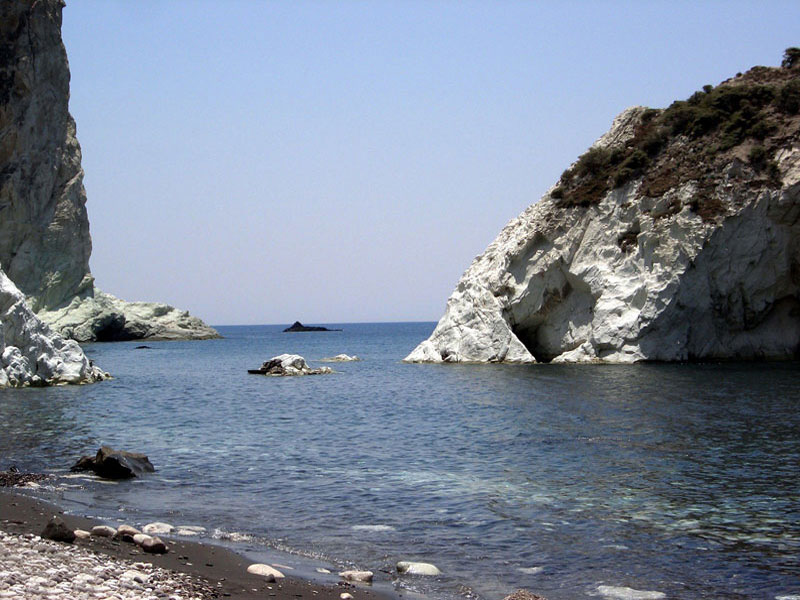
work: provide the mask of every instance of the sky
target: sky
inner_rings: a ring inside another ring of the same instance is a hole
[[[800,2],[683,1],[446,1],[66,0],[62,30],[71,70],[71,109],[82,148],[93,249],[90,266],[99,288],[127,300],[161,301],[189,310],[210,324],[325,323],[438,320],[459,277],[507,223],[550,188],[567,166],[609,128],[614,116],[630,105],[662,107],[756,65],[779,65],[785,47],[800,45]]]

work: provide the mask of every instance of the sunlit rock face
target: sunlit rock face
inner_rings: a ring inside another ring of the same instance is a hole
[[[407,356],[408,362],[596,362],[679,361],[703,359],[788,358],[797,356],[800,339],[800,116],[776,107],[782,88],[798,76],[797,70],[757,68],[740,78],[724,83],[713,91],[724,97],[739,93],[734,85],[768,85],[776,89],[764,102],[767,137],[754,140],[743,134],[739,143],[724,149],[728,123],[719,124],[719,134],[675,133],[674,112],[629,108],[616,119],[610,131],[594,144],[598,156],[609,157],[609,173],[582,175],[580,159],[544,197],[510,222],[461,277],[433,334]],[[665,140],[643,162],[648,168],[620,174],[625,158],[662,126]],[[601,188],[592,188],[592,177],[601,177]]]
[[[89,268],[89,260],[92,249],[79,144],[77,140],[75,123],[68,110],[70,75],[66,52],[61,39],[61,16],[64,3],[60,0],[3,0],[0,4],[0,264],[8,276],[26,296],[32,309],[64,335],[83,341],[102,339],[116,327],[120,340],[151,337],[188,339],[216,337],[218,333],[196,318],[164,304],[129,303],[103,294],[96,289]]]
[[[19,387],[48,385],[89,383],[103,379],[108,376],[89,361],[76,341],[65,339],[55,333],[35,315],[27,305],[24,296],[4,273],[0,270],[0,387]]]

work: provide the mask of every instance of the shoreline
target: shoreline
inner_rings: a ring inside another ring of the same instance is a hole
[[[165,570],[185,575],[214,591],[209,597],[226,598],[233,600],[298,600],[340,600],[340,593],[350,593],[355,600],[395,600],[401,596],[375,590],[366,585],[341,582],[334,585],[320,584],[285,573],[286,577],[272,583],[260,576],[247,573],[247,567],[254,562],[229,548],[203,541],[191,541],[163,536],[169,548],[167,554],[146,554],[135,544],[93,536],[87,539],[77,539],[70,544],[57,543],[61,546],[81,548],[127,564],[132,568],[133,563],[147,563]],[[59,506],[22,493],[20,488],[2,487],[0,491],[0,530],[15,535],[40,535],[50,518],[57,514],[72,529],[90,530],[93,526],[106,524],[96,519],[66,513]]]

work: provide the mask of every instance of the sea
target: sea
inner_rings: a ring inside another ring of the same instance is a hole
[[[282,333],[283,326],[218,326],[223,339],[195,342],[135,342],[86,345],[87,355],[115,378],[92,385],[0,392],[0,468],[49,473],[54,477],[29,493],[58,503],[69,512],[138,526],[155,520],[203,528],[194,539],[230,545],[252,558],[294,568],[290,573],[325,582],[337,581],[336,570],[353,567],[375,571],[375,587],[412,598],[497,600],[522,587],[550,599],[800,599],[800,380],[796,362],[605,365],[529,365],[405,364],[401,359],[432,332],[435,323],[344,324],[339,332]],[[112,483],[68,471],[81,454],[93,454],[100,445],[147,453],[157,472],[137,479]],[[331,365],[334,374],[279,378],[246,373],[281,352],[301,354],[313,366]],[[431,562],[443,571],[436,577],[397,576],[394,565],[401,560]],[[359,356],[359,362],[321,363],[322,359],[343,353]]]

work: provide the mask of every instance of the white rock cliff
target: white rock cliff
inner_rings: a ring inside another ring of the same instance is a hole
[[[0,4],[0,264],[8,276],[27,297],[30,307],[57,330],[80,341],[158,338],[204,339],[217,336],[216,331],[184,312],[162,304],[128,303],[104,294],[95,288],[89,265],[91,247],[80,148],[77,140],[75,123],[68,110],[70,76],[66,53],[61,37],[62,0],[3,0]]]
[[[105,378],[107,374],[91,364],[76,341],[66,339],[55,333],[35,315],[27,305],[24,296],[4,273],[0,270],[0,387],[18,387],[46,385],[91,383]]]
[[[772,134],[771,158],[779,173],[780,185],[766,185],[753,164],[757,141],[747,140],[717,157],[721,166],[712,177],[685,177],[654,196],[644,192],[644,173],[604,192],[597,202],[566,206],[561,182],[511,222],[465,272],[448,301],[446,310],[431,336],[405,357],[407,362],[597,362],[678,361],[719,358],[787,358],[796,356],[800,345],[800,148],[797,116],[777,115],[767,109],[782,129]],[[626,147],[646,120],[647,109],[636,108],[625,110],[593,148],[613,150]],[[696,209],[700,185],[705,185],[706,203],[717,211],[704,217]],[[668,148],[675,157],[688,138],[677,136]]]

